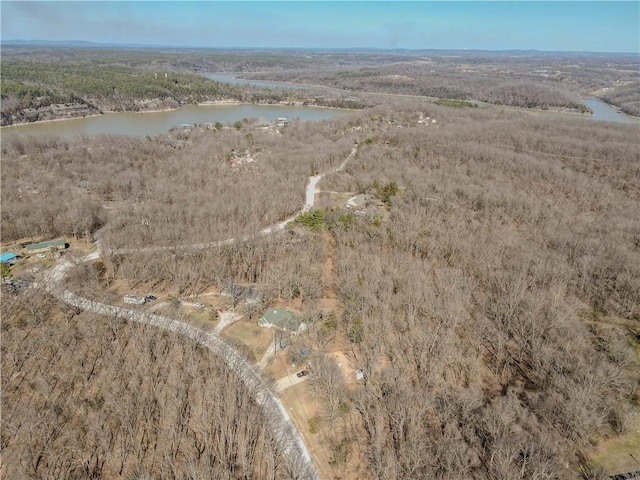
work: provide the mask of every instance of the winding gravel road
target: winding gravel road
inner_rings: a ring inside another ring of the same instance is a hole
[[[303,439],[295,427],[277,395],[262,376],[258,366],[250,363],[234,348],[216,335],[183,322],[143,310],[134,310],[100,303],[77,295],[63,288],[65,275],[76,265],[65,259],[50,270],[44,287],[57,298],[72,306],[114,319],[123,319],[149,325],[187,337],[208,349],[221,358],[225,363],[242,381],[262,408],[271,426],[272,430],[281,441],[286,460],[290,468],[295,471],[300,479],[318,480],[317,473]],[[232,239],[174,247],[150,247],[138,249],[122,249],[110,253],[123,254],[137,252],[153,252],[165,250],[190,250],[212,248],[245,240],[250,237],[243,237],[239,239]],[[306,202],[300,213],[310,211],[314,204],[317,184],[327,173],[310,177],[306,189]],[[284,229],[288,223],[296,218],[297,214],[285,221],[262,230],[260,235],[268,235]],[[98,239],[96,251],[82,259],[83,262],[98,260],[102,254],[101,243]],[[355,146],[340,166],[328,173],[342,170],[358,151]]]
[[[357,146],[354,146],[350,153],[338,167],[328,172],[318,175],[309,177],[306,189],[306,199],[304,207],[296,214],[277,224],[265,228],[258,233],[259,236],[269,235],[285,229],[288,224],[297,218],[300,213],[305,213],[311,210],[315,204],[315,197],[317,184],[328,174],[342,171],[348,163],[357,153]],[[253,236],[247,235],[242,237],[216,241],[176,246],[159,246],[129,249],[118,249],[109,251],[108,253],[122,255],[141,252],[146,253],[151,253],[163,251],[183,251],[209,249],[244,241],[250,240]]]

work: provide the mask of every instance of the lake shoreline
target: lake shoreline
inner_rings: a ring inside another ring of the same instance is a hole
[[[215,101],[181,105],[176,107],[172,107],[157,109],[157,108],[137,110],[100,110],[100,113],[88,115],[80,115],[71,117],[55,118],[44,120],[40,120],[29,122],[17,122],[10,125],[1,126],[0,129],[22,126],[64,121],[69,121],[87,118],[100,117],[111,114],[126,113],[137,113],[141,114],[171,112],[189,105],[239,105],[244,103],[234,100],[218,100]],[[245,104],[249,104],[246,101]]]
[[[307,104],[303,101],[285,101],[273,103],[245,102],[233,99],[226,99],[191,103],[174,107],[136,111],[102,111],[98,114],[43,120],[4,126],[0,130],[3,135],[15,134],[22,135],[61,135],[60,131],[77,132],[73,135],[117,134],[132,135],[151,135],[167,131],[178,125],[214,122],[232,122],[238,119],[229,117],[227,107],[242,110],[241,118],[255,117],[272,120],[278,117],[296,118],[295,109],[323,111],[348,112],[359,111],[354,109],[312,104]],[[598,102],[599,111],[607,113],[601,118],[597,115],[572,111],[531,109],[478,102],[487,107],[500,108],[525,112],[535,115],[558,115],[576,118],[585,118],[596,121],[605,121],[637,125],[640,120],[627,114],[617,112],[616,108],[596,98],[584,97],[585,101]],[[133,131],[144,131],[145,127],[139,128],[137,123],[158,123],[152,115],[170,114],[176,112],[175,119],[152,131],[146,131],[142,134],[132,134]],[[118,127],[99,127],[93,126],[87,129],[85,124],[106,123],[119,123],[118,114],[128,123],[128,128]],[[327,118],[325,114],[302,114],[300,120],[305,121]],[[281,109],[280,113],[269,113],[264,117],[264,112],[259,112],[263,109]],[[221,107],[220,112],[214,112],[214,107]],[[73,134],[64,132],[63,136]],[[206,107],[212,107],[210,113]],[[202,112],[195,112],[202,107]],[[216,115],[220,118],[210,118]],[[45,126],[52,125],[51,129]]]
[[[148,114],[171,112],[176,111],[182,108],[192,106],[252,106],[291,107],[298,107],[327,109],[343,111],[357,111],[357,109],[353,109],[309,104],[305,104],[301,101],[297,102],[273,103],[244,102],[239,100],[216,100],[194,103],[190,103],[178,106],[158,109],[147,109],[135,111],[122,110],[118,111],[114,110],[101,110],[101,113],[86,115],[81,115],[73,117],[55,118],[30,122],[19,122],[8,125],[1,126],[0,131],[16,127],[66,121],[71,121],[97,117],[102,117],[114,114],[121,114],[126,113],[143,115]]]
[[[616,105],[606,102],[603,98],[595,96],[590,96],[588,97],[584,97],[583,100],[595,100],[600,102],[608,106],[612,109],[616,110],[616,113],[630,118],[634,120],[640,121],[640,116],[632,115],[622,110],[620,106]]]
[[[104,112],[95,114],[87,115],[82,115],[70,117],[69,116],[62,118],[55,118],[44,120],[40,120],[29,122],[17,122],[10,125],[6,125],[0,126],[0,131],[3,129],[28,125],[45,124],[49,123],[66,121],[70,121],[87,118],[100,117],[104,115],[109,112]]]
[[[173,128],[189,125],[215,123],[230,125],[245,118],[256,118],[266,122],[275,122],[277,118],[298,119],[303,122],[310,121],[318,121],[351,114],[352,110],[314,105],[292,104],[292,102],[273,104],[238,102],[240,101],[218,101],[185,105],[175,108],[168,108],[137,112],[104,112],[99,115],[88,116],[69,119],[59,119],[26,123],[3,127],[1,131],[3,139],[14,135],[23,137],[34,136],[52,136],[70,138],[77,136],[114,135],[123,135],[137,137],[151,136],[169,133]]]

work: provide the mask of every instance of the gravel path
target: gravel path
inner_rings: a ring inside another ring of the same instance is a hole
[[[76,265],[67,260],[63,260],[50,270],[44,287],[60,300],[75,307],[114,319],[121,319],[149,325],[187,337],[205,347],[221,358],[225,363],[242,381],[262,408],[277,438],[281,439],[284,453],[289,466],[299,474],[298,478],[316,480],[318,476],[304,441],[295,427],[277,395],[260,373],[260,366],[251,364],[233,347],[217,336],[218,328],[215,333],[208,332],[189,324],[144,310],[134,310],[101,303],[82,297],[64,289],[64,277]],[[111,253],[123,254],[137,252],[154,252],[166,250],[186,250],[210,248],[231,244],[250,238],[243,237],[239,239],[233,239],[173,247],[151,247],[136,249],[122,249]],[[306,189],[306,201],[301,213],[310,211],[314,207],[317,184],[325,174],[310,177]],[[262,230],[260,235],[268,235],[284,229],[298,214],[284,221]],[[279,390],[305,379],[284,377],[277,386]],[[98,239],[96,251],[84,258],[84,262],[96,260],[102,255],[101,243]],[[349,155],[334,171],[341,171],[355,155],[357,150],[355,146]]]

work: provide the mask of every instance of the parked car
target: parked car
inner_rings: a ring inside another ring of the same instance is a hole
[[[156,296],[152,295],[148,295],[144,297],[146,302],[150,302],[156,300],[157,298]]]
[[[46,255],[43,253],[38,253],[36,256],[37,258],[42,259],[46,258]]]
[[[307,370],[303,370],[297,373],[297,377],[302,377],[308,375],[309,371]]]

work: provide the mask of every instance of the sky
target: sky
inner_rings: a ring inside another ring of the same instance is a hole
[[[640,53],[640,1],[466,1],[276,1],[165,1],[12,1],[0,0],[1,40],[76,40],[92,42],[203,47],[326,48],[439,49],[575,51]]]

